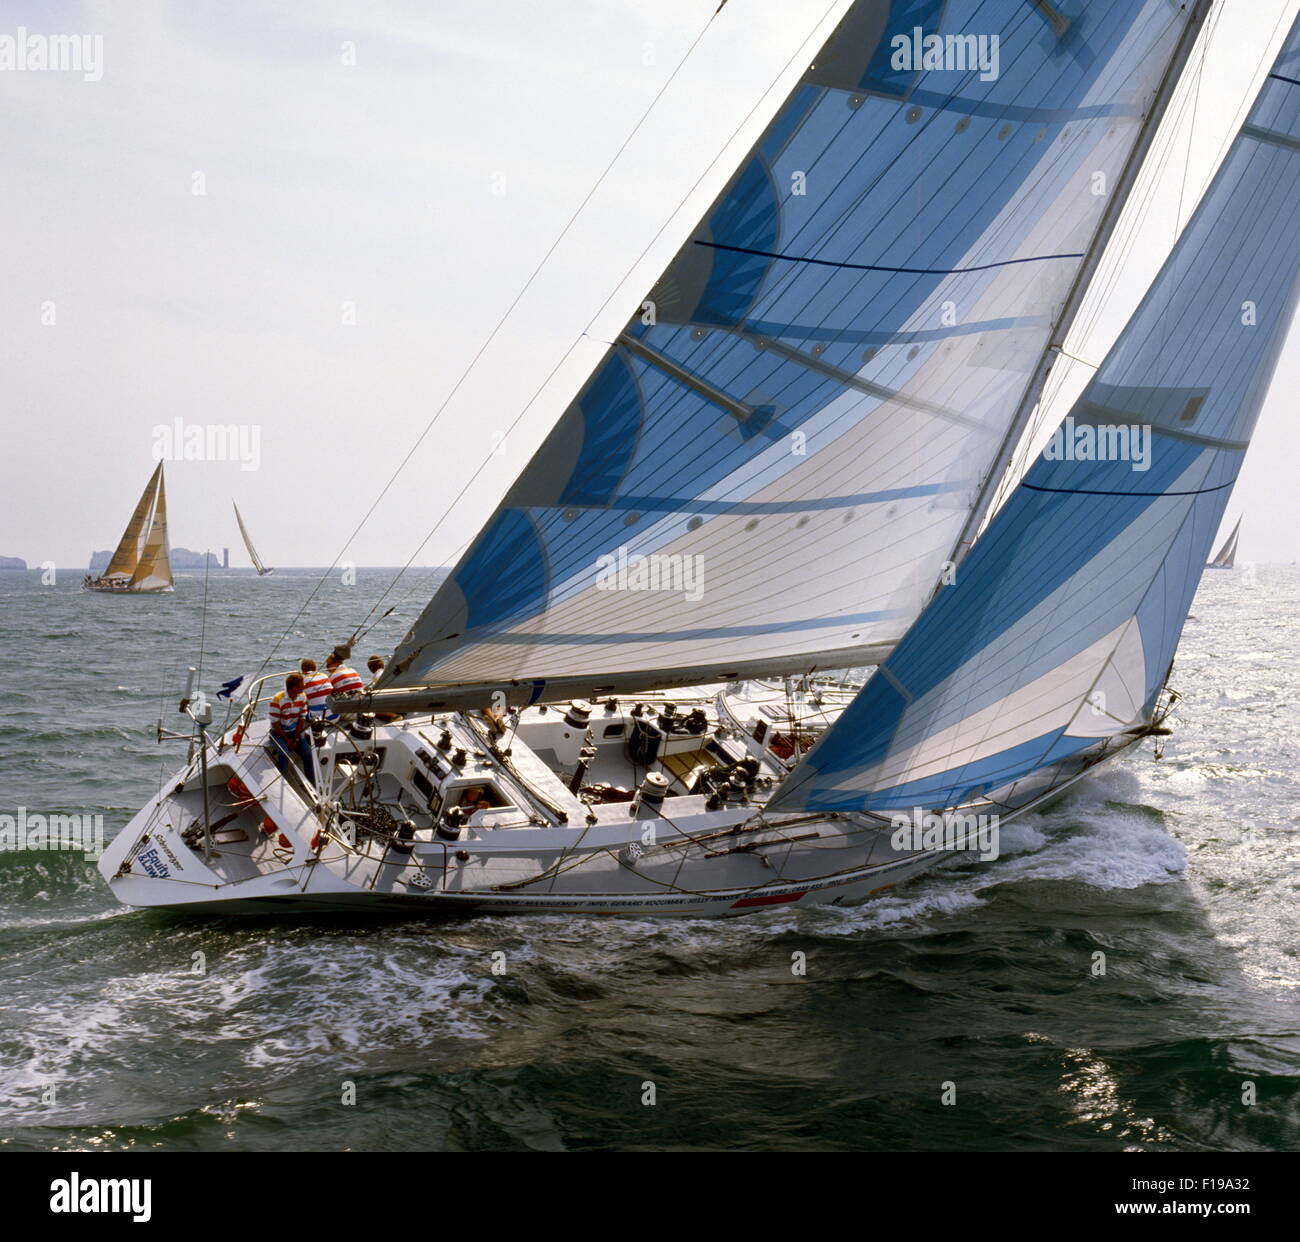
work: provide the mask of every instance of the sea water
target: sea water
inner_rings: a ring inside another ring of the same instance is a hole
[[[0,852],[0,1143],[12,1149],[335,1149],[1276,1150],[1300,1143],[1300,1021],[1297,938],[1300,569],[1264,566],[1204,576],[1170,682],[1182,695],[1159,760],[1148,740],[1048,810],[1005,826],[996,862],[959,858],[858,908],[782,909],[728,922],[498,917],[410,921],[196,918],[121,908],[83,855],[72,852]],[[269,579],[235,571],[180,575],[174,596],[120,597],[81,593],[78,573],[45,587],[39,573],[0,572],[0,813],[100,815],[110,838],[183,761],[184,744],[155,742],[156,723],[175,729],[186,666],[201,663],[204,689],[260,668],[285,669],[349,636],[394,576],[362,569],[355,579],[282,569]],[[429,582],[408,574],[382,603],[397,609],[357,645],[355,661],[390,650],[428,594]]]

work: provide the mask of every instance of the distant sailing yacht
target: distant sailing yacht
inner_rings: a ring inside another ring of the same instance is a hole
[[[254,547],[241,514],[236,504],[232,501],[240,532],[249,555],[258,576],[268,576],[274,573],[274,569],[264,565]]]
[[[1215,569],[1230,569],[1234,568],[1242,520],[1239,518],[1231,533],[1212,560],[1207,564],[1206,568]]]
[[[1074,0],[1068,9],[1020,0],[895,4],[857,0],[624,327],[366,693],[329,698],[339,721],[318,720],[311,775],[276,770],[261,704],[283,679],[284,667],[251,680],[235,726],[209,737],[212,703],[181,700],[196,727],[188,760],[103,852],[99,868],[117,898],[130,905],[257,913],[345,909],[730,917],[777,906],[853,903],[921,872],[986,836],[1166,727],[1174,652],[1296,306],[1300,269],[1300,21],[1160,273],[1067,416],[1068,427],[1145,437],[1149,470],[1121,451],[1038,458],[991,519],[992,506],[1209,7],[1208,0]],[[898,63],[890,51],[922,28],[928,40],[990,30],[1003,48],[999,75]],[[861,686],[826,678],[826,669],[876,666]],[[757,696],[699,687],[782,678]],[[1262,309],[1248,327],[1239,313],[1243,296]],[[1111,193],[1087,192],[1102,171]]]
[[[132,514],[125,531],[104,573],[100,577],[85,576],[82,589],[113,593],[161,593],[174,591],[167,536],[166,505],[163,465],[159,462]]]

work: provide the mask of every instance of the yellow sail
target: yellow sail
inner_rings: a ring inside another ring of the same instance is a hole
[[[168,547],[165,487],[161,463],[156,473],[156,489],[155,502],[138,561],[130,580],[130,589],[141,591],[161,590],[173,585],[173,578]]]
[[[125,531],[103,575],[105,579],[114,578],[131,579],[135,573],[144,550],[150,517],[162,479],[162,464],[160,463],[151,477],[132,514]]]

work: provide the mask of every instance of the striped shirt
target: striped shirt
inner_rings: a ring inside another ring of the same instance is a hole
[[[333,692],[333,686],[331,678],[323,672],[317,671],[305,675],[305,694],[309,709],[314,714],[325,714],[328,696]]]
[[[295,697],[290,696],[287,691],[280,691],[271,699],[268,710],[269,719],[273,727],[277,725],[287,734],[294,736],[304,723],[308,712],[308,703],[306,697],[301,694]]]
[[[339,664],[329,674],[335,694],[346,694],[363,691],[365,687],[361,677],[350,667],[344,664]]]

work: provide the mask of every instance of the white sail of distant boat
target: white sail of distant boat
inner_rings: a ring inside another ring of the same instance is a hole
[[[266,576],[273,573],[274,569],[264,565],[257,553],[237,505],[232,501],[240,532],[249,556],[256,571],[259,576]]]
[[[173,590],[173,577],[168,546],[165,484],[163,466],[160,461],[141,495],[120,541],[103,574],[98,577],[87,576],[83,584],[86,589],[114,593],[159,593]]]
[[[801,80],[367,693],[331,695],[311,768],[272,764],[255,680],[235,726],[210,752],[197,716],[200,756],[118,835],[100,865],[118,898],[131,904],[224,909],[438,909],[723,917],[776,905],[855,901],[917,874],[1166,727],[1173,654],[1296,307],[1300,255],[1300,20],[1166,263],[1063,424],[1117,451],[1042,454],[991,520],[983,520],[1208,7],[1153,0],[1057,7],[1011,0],[857,2],[850,7]],[[1000,75],[895,68],[890,49],[914,32],[966,34],[993,26],[1001,43]],[[781,675],[757,700],[694,682]],[[816,677],[826,667],[878,665],[860,688]],[[1088,190],[1100,168],[1112,189],[1105,207]],[[237,799],[213,822],[208,802],[223,789]]]
[[[1230,569],[1234,568],[1242,520],[1239,518],[1232,531],[1212,560],[1208,563],[1207,568],[1218,569]]]

